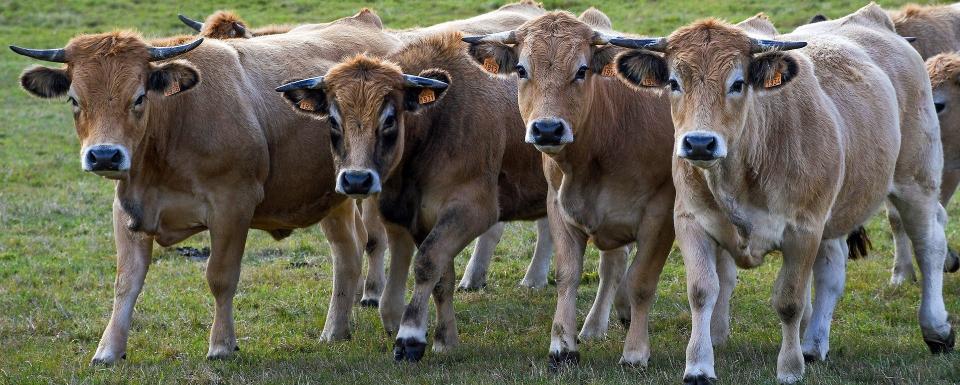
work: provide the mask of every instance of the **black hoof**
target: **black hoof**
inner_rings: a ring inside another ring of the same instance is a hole
[[[548,367],[551,372],[557,372],[568,366],[575,366],[579,364],[579,351],[563,351],[558,353],[550,353],[549,356]]]
[[[712,385],[716,384],[717,380],[716,378],[711,378],[701,375],[699,376],[685,376],[683,379],[685,385]]]
[[[404,361],[409,362],[417,362],[421,360],[425,353],[426,346],[426,342],[418,341],[412,338],[399,338],[396,339],[393,352],[395,361],[400,362]]]
[[[950,273],[957,272],[960,268],[960,256],[953,248],[948,248],[948,254],[944,266],[944,271]]]
[[[924,338],[924,340],[928,346],[932,354],[943,354],[952,352],[955,346],[955,331],[951,328],[949,335],[945,341],[941,341]]]
[[[371,299],[363,299],[359,302],[361,307],[377,308],[379,307],[379,301],[376,299]]]
[[[623,328],[625,329],[629,329],[631,324],[631,319],[629,318],[619,318],[619,321]]]

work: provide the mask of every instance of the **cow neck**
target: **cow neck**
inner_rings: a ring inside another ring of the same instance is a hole
[[[133,157],[129,174],[127,178],[118,182],[116,191],[117,197],[125,207],[132,206],[142,206],[151,188],[158,185],[165,175],[172,169],[168,163],[166,149],[171,137],[175,137],[183,126],[182,117],[177,112],[176,101],[163,101],[157,104],[152,105],[144,137],[133,151]]]

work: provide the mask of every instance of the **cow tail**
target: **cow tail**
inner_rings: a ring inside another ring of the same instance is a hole
[[[849,234],[846,241],[849,249],[849,259],[856,259],[867,258],[869,250],[873,248],[872,243],[868,236],[866,229],[862,226],[861,226]]]

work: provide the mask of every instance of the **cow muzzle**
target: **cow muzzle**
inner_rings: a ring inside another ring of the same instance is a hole
[[[368,197],[381,191],[381,184],[379,176],[377,172],[367,169],[350,169],[341,171],[337,179],[336,191],[355,199],[363,199]]]
[[[573,134],[569,124],[563,119],[550,118],[534,119],[528,126],[526,138],[526,142],[533,144],[540,151],[549,154],[555,154],[562,150],[566,144],[572,143],[574,140]]]
[[[678,157],[686,160],[698,167],[705,168],[711,167],[727,156],[726,146],[723,138],[716,134],[711,132],[701,131],[695,131],[683,135],[678,142],[676,152]]]
[[[81,161],[83,170],[110,179],[121,179],[129,172],[130,166],[130,157],[129,152],[123,145],[109,144],[98,144],[89,146],[82,151],[82,157]]]

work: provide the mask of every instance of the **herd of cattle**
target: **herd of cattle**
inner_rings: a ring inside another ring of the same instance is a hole
[[[960,6],[911,7],[886,12],[874,3],[835,21],[821,16],[783,36],[763,13],[735,25],[711,18],[683,26],[665,38],[642,38],[615,31],[608,17],[593,7],[578,17],[525,0],[473,18],[410,30],[388,30],[369,9],[329,23],[251,28],[234,14],[221,11],[200,22],[180,17],[201,35],[148,40],[128,30],[76,36],[63,49],[12,48],[16,53],[66,66],[28,68],[19,79],[25,91],[45,99],[65,96],[72,106],[84,170],[116,181],[113,218],[118,258],[113,311],[92,362],[108,364],[125,357],[133,309],[144,282],[154,242],[166,247],[209,229],[213,248],[205,274],[216,303],[207,357],[221,359],[238,351],[232,310],[248,228],[265,230],[278,240],[319,221],[334,254],[334,283],[322,340],[348,339],[352,305],[378,306],[385,330],[395,338],[394,359],[417,362],[425,353],[430,294],[437,305],[433,351],[445,352],[459,344],[452,299],[456,285],[453,256],[480,237],[459,288],[482,288],[491,256],[507,221],[536,220],[539,240],[522,286],[545,287],[553,250],[558,298],[548,355],[552,369],[578,362],[578,341],[605,336],[612,307],[628,330],[620,363],[644,366],[651,355],[647,326],[659,276],[675,239],[684,258],[692,323],[683,382],[698,385],[716,380],[713,348],[728,339],[730,301],[739,268],[758,267],[770,251],[781,250],[783,262],[771,300],[782,324],[782,343],[777,363],[778,381],[791,384],[803,378],[805,362],[826,359],[833,310],[843,291],[847,256],[863,254],[869,242],[861,226],[886,202],[897,244],[892,284],[914,280],[912,256],[923,276],[919,320],[924,340],[934,354],[952,351],[956,340],[942,297],[943,273],[960,265],[945,240],[946,204],[960,181],[960,46]],[[601,249],[600,289],[578,336],[576,298],[587,243]],[[411,260],[416,284],[409,302],[404,304]],[[364,250],[370,259],[366,280],[360,278]],[[389,276],[383,266],[389,249]]]

